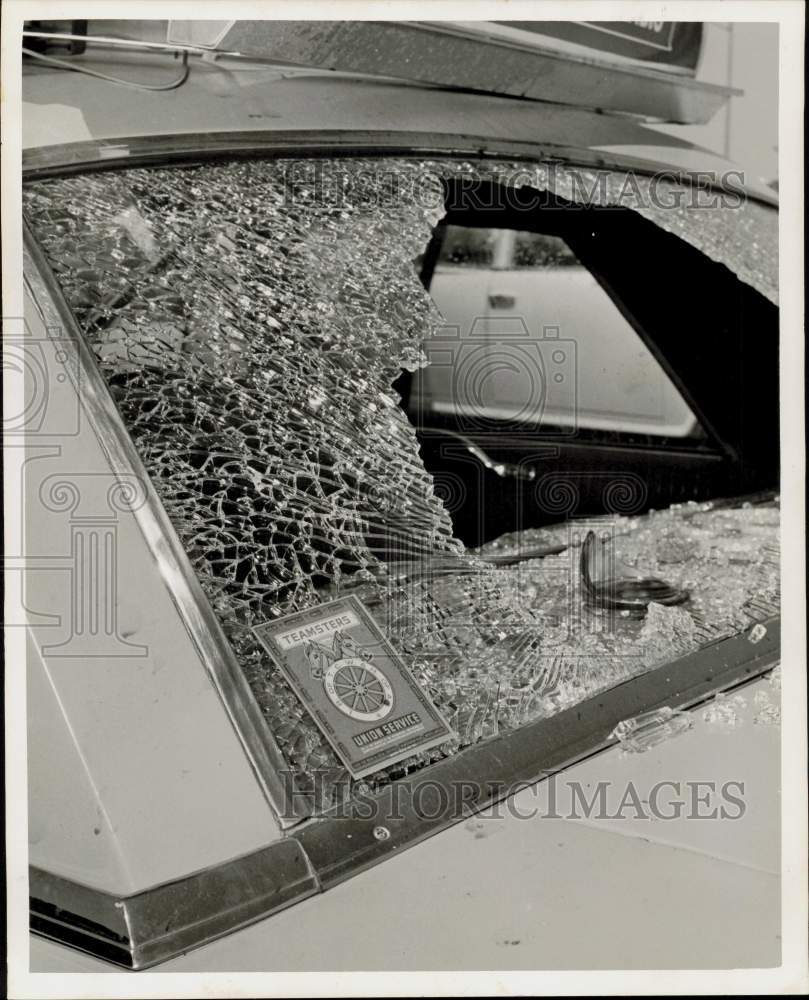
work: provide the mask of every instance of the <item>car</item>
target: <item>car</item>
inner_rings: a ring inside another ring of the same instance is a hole
[[[774,670],[779,658],[779,418],[776,194],[719,157],[646,125],[641,116],[693,121],[709,116],[728,95],[680,73],[625,60],[562,58],[496,27],[283,22],[267,36],[264,23],[231,25],[241,54],[157,39],[110,40],[91,24],[85,50],[67,55],[44,26],[29,26],[24,81],[25,328],[14,341],[33,401],[19,427],[28,447],[41,449],[25,466],[32,931],[131,970],[157,966],[292,905],[327,906],[321,893],[436,833],[424,852],[456,851],[461,879],[474,886],[476,815],[494,803],[521,804],[539,780],[616,743],[646,744],[691,727],[689,708]],[[505,884],[516,883],[533,850],[513,812],[503,818],[516,853]],[[374,68],[351,64],[356,52],[386,52]],[[378,32],[378,49],[356,47],[355,32]],[[395,929],[397,901],[374,917]],[[384,885],[382,866],[356,893]],[[471,58],[484,84],[468,88]],[[450,826],[472,830],[464,847]]]
[[[417,394],[420,409],[442,413],[463,411],[494,420],[514,421],[528,414],[538,393],[518,364],[501,371],[492,357],[500,347],[513,316],[555,317],[577,347],[576,393],[551,393],[559,383],[547,378],[540,423],[562,426],[669,437],[692,437],[699,426],[684,399],[603,289],[560,237],[513,230],[475,229],[448,227],[429,288],[431,296],[449,325],[461,327],[464,341],[477,332],[484,349],[478,362],[493,369],[491,381],[484,385],[479,399],[459,400],[457,390],[463,386],[464,366],[457,358],[452,369],[435,362],[420,370]],[[430,353],[449,349],[449,345],[434,335],[427,346]],[[484,245],[480,250],[466,246],[471,234]],[[542,339],[534,330],[531,340]]]

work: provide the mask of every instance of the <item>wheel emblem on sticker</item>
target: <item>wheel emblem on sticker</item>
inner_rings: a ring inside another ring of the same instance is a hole
[[[385,718],[391,711],[393,704],[393,690],[387,678],[375,665],[357,657],[338,659],[326,669],[323,678],[324,687],[328,697],[338,710],[355,720],[366,722],[374,722]]]
[[[394,695],[392,685],[384,673],[371,661],[372,653],[341,630],[334,635],[332,643],[328,646],[316,641],[307,641],[304,645],[304,651],[310,667],[311,676],[322,681],[325,692],[329,700],[341,713],[358,722],[377,722],[386,717],[393,707]]]
[[[380,626],[357,596],[352,594],[254,626],[253,632],[352,778],[362,778],[454,739],[455,735],[411,673],[401,654],[393,647]]]

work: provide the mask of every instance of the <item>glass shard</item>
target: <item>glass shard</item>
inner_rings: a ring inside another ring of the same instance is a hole
[[[746,699],[740,694],[727,694],[720,692],[714,698],[703,712],[702,717],[705,722],[731,728],[741,727],[745,721],[742,714],[747,705]]]
[[[691,728],[692,720],[688,712],[675,710],[669,707],[664,707],[625,720],[617,725],[609,737],[618,740],[623,753],[643,753],[665,741],[686,731]]]

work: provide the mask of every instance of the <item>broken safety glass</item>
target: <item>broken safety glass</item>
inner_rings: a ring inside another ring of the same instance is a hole
[[[591,605],[582,590],[579,553],[587,527],[573,523],[521,532],[468,552],[454,535],[446,489],[438,489],[421,462],[418,439],[391,385],[404,370],[415,371],[426,363],[424,345],[444,321],[419,279],[416,265],[443,213],[443,181],[477,171],[506,185],[512,164],[333,159],[215,162],[197,166],[138,168],[34,181],[24,191],[24,211],[106,379],[121,416],[292,773],[302,789],[318,787],[323,809],[346,791],[345,775],[332,749],[250,630],[256,625],[352,592],[362,600],[454,731],[454,740],[367,778],[372,787],[477,742],[547,716],[712,640],[753,626],[778,610],[778,503],[739,507],[687,504],[649,515],[616,515],[594,529],[621,564],[689,592],[687,605],[650,604],[643,618]],[[757,205],[729,220],[671,211],[664,224],[772,297],[776,292],[770,257],[738,238],[722,238],[728,226],[756,224]],[[539,260],[567,263],[558,246],[523,240],[517,248],[519,267]],[[569,178],[521,168],[521,184],[556,185],[571,195]],[[482,239],[450,250],[456,262],[485,261],[490,248]],[[611,176],[603,198],[616,200],[619,178]]]

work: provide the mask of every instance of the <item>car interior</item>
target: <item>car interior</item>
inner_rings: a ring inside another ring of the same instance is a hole
[[[612,513],[610,484],[627,483],[621,514],[678,503],[776,490],[778,479],[778,309],[722,265],[628,208],[582,207],[545,193],[540,207],[528,212],[509,206],[496,189],[447,185],[447,212],[418,264],[423,285],[432,292],[452,269],[466,272],[467,285],[454,294],[433,295],[450,332],[424,344],[431,367],[413,375],[405,372],[395,385],[417,431],[425,464],[437,482],[463,483],[453,491],[451,515],[457,536],[468,546],[477,546],[504,533],[556,522],[562,517]],[[524,301],[485,292],[486,278],[519,274]],[[504,265],[494,259],[491,232],[512,233],[513,258]],[[573,504],[564,509],[547,498],[562,479],[575,485]],[[651,397],[640,401],[620,389],[634,373]],[[573,271],[589,282],[549,289],[548,282]],[[497,408],[498,393],[513,409]],[[457,339],[453,357],[447,337]]]

